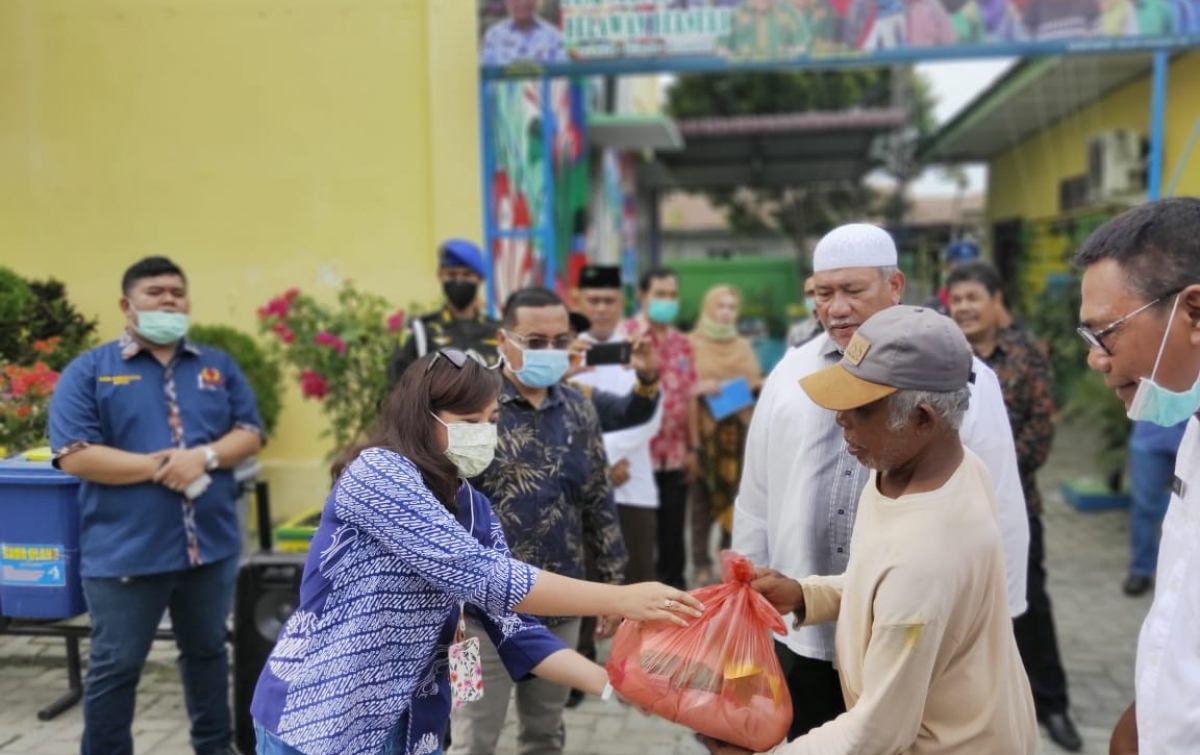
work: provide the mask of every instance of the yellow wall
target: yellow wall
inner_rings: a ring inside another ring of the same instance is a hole
[[[1131,128],[1148,135],[1150,116],[1150,79],[1148,75],[1122,86],[1101,99],[1019,143],[990,161],[987,213],[989,223],[1017,217],[1029,220],[1059,216],[1059,182],[1086,172],[1086,143],[1094,133],[1115,128]],[[1200,53],[1192,53],[1175,58],[1169,67],[1162,186],[1164,192],[1184,152],[1188,137],[1200,114],[1200,95],[1195,85],[1200,79]],[[1032,234],[1024,278],[1027,284],[1040,290],[1046,274],[1066,270],[1071,238],[1067,235],[1039,231]],[[1200,195],[1200,147],[1199,143],[1190,158],[1175,191],[1176,195]]]
[[[0,3],[0,263],[26,276],[60,278],[82,312],[100,317],[104,338],[119,331],[119,275],[127,265],[146,254],[167,254],[190,276],[195,322],[224,323],[255,333],[255,309],[271,295],[294,285],[327,297],[346,278],[401,305],[438,298],[433,277],[435,240],[452,235],[481,238],[481,221],[477,124],[475,2],[439,0],[5,0]],[[320,414],[292,390],[277,434],[264,454],[276,516],[320,503],[326,484]]]

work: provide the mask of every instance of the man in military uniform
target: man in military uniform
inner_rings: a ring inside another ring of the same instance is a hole
[[[440,245],[438,275],[446,303],[440,310],[413,318],[403,340],[393,351],[388,364],[388,385],[393,386],[407,367],[428,352],[445,347],[476,350],[492,365],[498,360],[496,333],[501,326],[499,321],[487,317],[478,300],[479,288],[485,277],[482,251],[475,243],[462,239],[449,239]]]

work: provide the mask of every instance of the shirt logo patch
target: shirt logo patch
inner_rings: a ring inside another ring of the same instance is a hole
[[[856,332],[848,344],[844,352],[844,356],[847,361],[856,366],[863,360],[871,347],[871,343],[857,332]]]
[[[223,376],[218,369],[211,367],[202,368],[198,375],[198,385],[200,390],[216,390],[222,387],[224,382]]]
[[[127,374],[125,375],[105,375],[99,376],[98,381],[101,383],[111,383],[115,386],[119,386],[126,385],[132,382],[141,380],[141,376],[137,374]]]

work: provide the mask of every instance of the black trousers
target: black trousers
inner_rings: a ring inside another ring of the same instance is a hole
[[[782,643],[775,642],[775,649],[792,699],[793,719],[787,736],[790,741],[835,718],[846,711],[845,702],[839,677],[833,663],[797,655]]]
[[[596,616],[586,616],[581,618],[580,632],[576,650],[582,655],[592,661],[596,660],[595,632],[597,627]],[[598,581],[593,557],[585,548],[585,579],[589,581]]]
[[[619,522],[629,559],[625,573],[626,583],[631,584],[656,580],[655,557],[657,522],[657,509],[647,508],[617,503],[617,510]]]
[[[1013,622],[1014,633],[1018,647],[1031,687],[1038,719],[1053,713],[1066,712],[1068,705],[1067,682],[1060,658],[1051,602],[1046,590],[1046,576],[1044,561],[1043,527],[1039,516],[1032,515],[1028,518],[1030,535],[1027,578],[1027,611]]]
[[[659,495],[659,507],[657,511],[657,543],[656,574],[659,581],[680,589],[686,589],[684,574],[687,557],[685,542],[685,530],[687,523],[687,509],[688,487],[683,470],[667,470],[654,473]]]
[[[629,558],[625,580],[627,584],[655,580],[654,561],[656,518],[656,509],[617,504],[618,517]],[[596,660],[595,636],[596,618],[588,616],[582,619],[577,651],[591,660]],[[594,581],[598,578],[591,556],[585,556],[586,579]]]

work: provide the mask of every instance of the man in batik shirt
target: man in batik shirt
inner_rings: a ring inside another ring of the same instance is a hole
[[[585,579],[585,554],[593,560],[598,581],[621,584],[627,559],[608,476],[603,434],[594,405],[577,390],[559,383],[569,364],[568,350],[574,339],[566,307],[556,294],[540,287],[518,290],[505,302],[503,323],[497,339],[505,378],[499,399],[499,441],[492,466],[471,482],[490,499],[514,558],[559,575]],[[490,755],[494,753],[507,713],[512,685],[495,647],[488,641],[481,643],[484,697],[452,714],[450,755]],[[541,679],[528,679],[516,688],[519,717],[518,752],[561,753],[563,745],[562,714],[570,689]],[[569,647],[576,647],[581,622],[579,617],[548,617],[542,623]],[[483,636],[483,627],[472,619],[469,606],[467,636]]]

